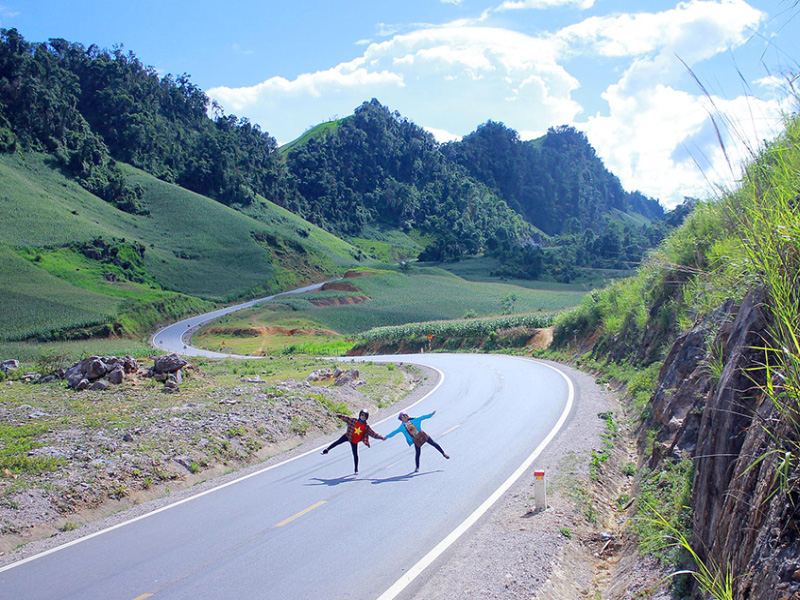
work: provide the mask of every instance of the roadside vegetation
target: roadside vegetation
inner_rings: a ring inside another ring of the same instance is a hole
[[[745,472],[757,468],[773,481],[769,497],[791,503],[800,484],[800,447],[795,441],[800,433],[800,420],[795,400],[800,389],[800,345],[797,326],[800,321],[800,256],[800,220],[797,209],[800,166],[800,118],[787,118],[784,135],[765,146],[747,169],[741,187],[714,201],[698,203],[681,228],[671,234],[639,269],[636,276],[587,295],[576,309],[557,316],[553,340],[561,353],[621,384],[631,399],[630,414],[638,423],[648,422],[650,397],[657,387],[659,370],[674,341],[681,335],[702,326],[707,341],[702,365],[713,384],[721,378],[728,358],[723,337],[717,334],[728,325],[717,316],[726,314],[726,306],[739,306],[748,294],[763,294],[768,331],[751,350],[762,358],[741,368],[750,385],[749,395],[761,394],[771,402],[780,418],[762,424],[770,442],[746,459]],[[721,599],[731,597],[737,575],[725,561],[714,561],[693,537],[693,461],[667,458],[649,462],[640,474],[636,526],[642,552],[654,554],[677,569],[688,560],[689,572],[705,592]],[[647,456],[657,446],[654,442],[659,430],[643,431],[642,452]]]

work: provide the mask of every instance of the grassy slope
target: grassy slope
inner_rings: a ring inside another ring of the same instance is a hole
[[[361,249],[367,255],[387,263],[395,263],[400,261],[414,259],[424,248],[426,241],[414,232],[407,234],[399,230],[375,226],[370,226],[365,228],[360,237],[349,238],[350,242]]]
[[[310,139],[328,134],[336,130],[339,126],[347,117],[345,118],[322,123],[315,126],[309,129],[296,139],[283,145],[278,149],[281,155],[286,156],[292,149],[305,143]]]
[[[437,266],[469,281],[492,283],[505,283],[511,285],[537,290],[570,293],[584,293],[603,286],[622,277],[631,276],[631,271],[591,269],[579,269],[580,276],[574,281],[568,284],[535,280],[509,279],[490,276],[488,273],[499,268],[501,264],[497,259],[489,257],[471,257],[460,261],[448,263],[426,263],[432,266]]]
[[[116,298],[80,288],[62,280],[35,266],[6,246],[0,246],[0,339],[27,337],[37,331],[63,327],[82,327],[103,323],[116,312],[119,302]]]
[[[13,323],[0,330],[0,339],[14,332],[78,326],[98,322],[120,307],[120,298],[142,302],[162,301],[178,292],[212,300],[222,300],[251,292],[275,291],[331,275],[356,264],[357,249],[265,200],[252,209],[255,219],[206,198],[158,180],[127,166],[131,181],[142,186],[149,215],[129,215],[90,194],[53,168],[45,154],[0,155],[0,241],[4,273],[0,285],[0,305],[14,306]],[[102,279],[103,263],[88,261],[77,252],[59,249],[73,242],[85,243],[98,236],[139,242],[145,246],[145,267],[158,286],[126,282],[110,285]],[[11,249],[29,248],[28,256],[43,255],[38,263],[13,260]]]

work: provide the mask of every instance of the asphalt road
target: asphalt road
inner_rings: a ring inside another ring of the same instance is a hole
[[[239,599],[338,599],[402,598],[403,586],[428,563],[446,546],[440,543],[479,515],[541,451],[543,443],[566,418],[572,404],[572,387],[565,375],[542,363],[499,355],[431,354],[385,358],[426,364],[440,370],[445,376],[434,392],[407,411],[413,416],[438,411],[422,426],[453,458],[447,461],[429,445],[423,446],[421,472],[414,474],[414,452],[401,435],[360,448],[360,475],[354,477],[351,452],[346,443],[322,457],[317,449],[79,543],[0,569],[0,597],[30,600]],[[379,433],[388,433],[400,423],[394,418],[372,425]]]
[[[241,356],[215,352],[202,349],[191,346],[189,342],[192,333],[202,325],[223,316],[287,294],[297,294],[321,288],[324,282],[307,286],[283,293],[261,298],[230,306],[197,316],[185,319],[156,331],[151,340],[152,345],[167,352],[174,352],[188,356],[198,356],[214,358],[241,358]]]

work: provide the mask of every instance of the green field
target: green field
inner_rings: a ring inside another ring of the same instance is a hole
[[[119,299],[81,288],[52,275],[21,257],[7,246],[0,246],[0,340],[24,339],[38,332],[61,328],[87,327],[104,323],[115,313],[119,304]]]
[[[386,230],[376,227],[365,227],[361,237],[348,238],[348,241],[359,248],[368,256],[387,263],[395,263],[414,259],[424,248],[426,241],[418,235],[412,236],[397,230]]]
[[[441,269],[415,267],[409,275],[391,271],[379,271],[367,276],[346,280],[356,288],[356,292],[318,292],[276,299],[256,307],[227,316],[203,328],[192,340],[198,345],[215,349],[223,347],[231,351],[249,353],[258,348],[269,354],[293,345],[296,349],[336,343],[332,331],[341,336],[352,336],[376,327],[477,316],[499,315],[509,309],[515,313],[548,313],[576,306],[585,294],[574,291],[535,290],[504,283],[484,283],[467,281]],[[347,296],[362,295],[371,298],[366,302],[350,305],[314,306],[310,300]],[[284,331],[258,334],[257,329],[280,328]],[[516,298],[508,307],[509,295]],[[285,330],[297,330],[288,336]]]

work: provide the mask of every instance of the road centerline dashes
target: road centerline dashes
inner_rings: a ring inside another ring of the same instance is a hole
[[[310,512],[323,505],[328,501],[322,501],[318,502],[311,506],[282,521],[276,524],[275,527],[278,528],[284,526],[302,516]]]
[[[460,424],[457,424],[445,431],[441,434],[443,436],[448,434],[455,430],[461,426]]]

